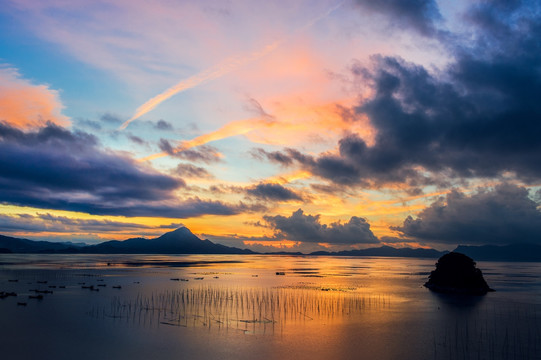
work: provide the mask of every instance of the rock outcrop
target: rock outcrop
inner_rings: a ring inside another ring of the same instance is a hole
[[[490,291],[494,291],[489,287],[482,274],[481,270],[476,267],[476,263],[469,257],[463,254],[455,252],[451,252],[440,257],[436,265],[436,269],[430,273],[429,280],[423,285],[431,290],[436,292],[454,294],[483,295]]]

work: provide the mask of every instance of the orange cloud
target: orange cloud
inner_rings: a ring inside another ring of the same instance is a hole
[[[370,146],[374,144],[376,132],[367,117],[351,114],[349,109],[353,106],[355,99],[344,99],[336,101],[319,101],[315,99],[300,101],[296,96],[286,99],[282,98],[279,102],[274,102],[269,110],[279,125],[271,128],[255,128],[245,135],[252,141],[267,144],[293,146],[308,143],[312,143],[320,137],[326,141],[334,144],[345,132],[356,133]],[[354,115],[356,119],[351,119]]]
[[[261,127],[269,128],[275,125],[275,123],[272,119],[266,118],[263,119],[259,118],[254,118],[248,119],[230,122],[216,131],[205,134],[188,141],[184,141],[174,148],[172,152],[177,153],[198,146],[203,145],[209,142],[223,139],[228,137],[245,134],[257,128],[263,128]],[[139,161],[147,161],[170,155],[166,152],[162,152],[139,159]]]
[[[45,85],[36,85],[25,79],[22,79],[19,73],[13,68],[0,67],[0,121],[6,122],[12,126],[23,129],[28,129],[45,125],[48,121],[62,126],[69,125],[69,118],[61,114],[63,107],[59,99],[58,92]]]
[[[352,99],[348,99],[341,103],[336,102],[319,104],[298,104],[293,101],[278,104],[272,117],[243,119],[228,123],[218,130],[202,135],[191,140],[180,142],[172,152],[176,153],[214,141],[220,140],[231,136],[244,135],[251,141],[261,143],[279,145],[287,144],[291,146],[309,142],[321,134],[327,137],[331,134],[335,134],[334,143],[345,131],[357,133],[370,145],[374,144],[375,131],[366,117],[360,117],[353,121],[343,114],[344,109],[348,108]],[[166,152],[161,152],[139,159],[139,161],[147,161],[171,155]]]

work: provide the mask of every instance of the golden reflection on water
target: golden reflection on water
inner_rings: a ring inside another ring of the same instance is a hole
[[[204,327],[227,330],[234,329],[252,333],[272,333],[277,330],[284,331],[285,326],[308,323],[315,325],[332,322],[336,323],[357,317],[364,313],[389,309],[391,305],[391,297],[384,295],[371,295],[359,293],[351,290],[324,287],[314,288],[299,286],[290,287],[258,288],[201,286],[172,291],[155,292],[127,300],[115,297],[108,306],[90,310],[90,316],[120,319],[127,321],[146,324],[159,323],[165,325],[187,327]]]
[[[111,358],[147,359],[151,348],[152,358],[182,358],[267,359],[346,359],[355,358],[396,359],[517,358],[540,359],[541,305],[539,301],[541,266],[530,264],[481,263],[488,282],[498,290],[474,301],[435,295],[422,286],[434,266],[435,259],[365,258],[292,256],[254,256],[194,255],[186,256],[136,255],[20,256],[0,256],[0,290],[17,292],[21,299],[10,298],[0,301],[0,314],[3,324],[0,334],[1,348],[24,349],[27,358],[37,358],[41,353],[40,347],[26,346],[29,338],[40,341],[41,348],[55,349],[50,356],[59,359],[75,358],[83,347],[88,350],[87,359],[102,358],[107,354],[116,353]],[[49,285],[65,285],[62,289],[57,288],[40,302],[28,300],[28,306],[18,306],[16,302],[27,298],[32,288],[48,288]],[[101,287],[99,292],[80,288],[82,283]],[[66,336],[79,341],[66,344]],[[44,280],[50,281],[45,285],[37,285]]]

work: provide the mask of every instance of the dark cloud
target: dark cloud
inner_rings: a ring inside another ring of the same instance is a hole
[[[265,158],[272,162],[278,163],[283,166],[289,166],[293,164],[293,160],[289,156],[278,151],[272,152],[268,152],[261,148],[255,148],[249,153],[256,159],[261,160]]]
[[[114,125],[118,125],[124,122],[119,116],[109,113],[105,113],[100,117],[100,121],[102,121],[102,122]]]
[[[154,126],[156,129],[166,131],[171,131],[173,130],[173,126],[168,122],[162,119],[160,119]]]
[[[180,181],[145,168],[139,167],[130,159],[100,150],[94,136],[81,132],[72,132],[52,124],[33,132],[25,133],[6,124],[0,124],[0,169],[0,182],[7,188],[11,188],[11,192],[4,191],[3,199],[13,197],[17,193],[29,195],[33,192],[54,197],[49,191],[62,192],[78,192],[109,200],[134,199],[147,199],[158,200],[168,198],[169,192],[183,185]]]
[[[128,135],[128,138],[133,142],[139,145],[143,145],[147,144],[147,142],[141,138],[137,136],[133,135]]]
[[[161,138],[159,142],[158,143],[159,148],[164,152],[165,152],[170,155],[173,156],[175,155],[175,150],[173,146],[168,140]]]
[[[211,174],[204,168],[195,166],[191,164],[186,164],[180,163],[180,165],[179,163],[173,172],[185,178],[213,178],[212,174]]]
[[[254,186],[246,188],[246,193],[251,196],[264,200],[275,201],[290,201],[294,200],[301,201],[303,200],[302,196],[291,190],[279,184],[273,183],[260,183]]]
[[[67,233],[76,232],[116,232],[135,229],[150,229],[154,227],[133,223],[129,223],[106,220],[82,219],[77,219],[60,216],[55,216],[48,213],[35,215],[21,214],[12,216],[4,215],[0,215],[0,227],[3,232],[41,232],[45,231],[52,232],[63,232]]]
[[[232,205],[220,202],[203,200],[195,198],[180,201],[174,194],[175,190],[186,185],[181,179],[161,174],[122,155],[101,149],[95,137],[82,132],[71,132],[54,124],[50,124],[33,132],[23,132],[4,123],[0,123],[0,203],[75,211],[103,215],[146,216],[158,216],[182,218],[207,214],[230,215],[245,211],[250,211],[250,207],[244,204]]]
[[[203,145],[191,149],[182,151],[175,154],[176,157],[193,162],[202,162],[208,164],[220,162],[222,161],[222,156],[216,148],[212,146],[208,145]]]
[[[170,155],[175,157],[193,162],[203,162],[208,164],[213,163],[220,162],[222,157],[218,150],[214,147],[209,145],[204,145],[198,146],[194,148],[189,149],[180,151],[176,151],[175,149],[168,140],[161,138],[158,144],[160,149]]]
[[[340,104],[336,104],[335,107],[336,112],[344,122],[349,123],[353,123],[360,120],[361,115],[357,113],[354,109],[346,107]]]
[[[249,212],[261,211],[264,207],[257,205],[248,205],[241,202],[237,204],[231,204],[220,201],[216,201],[201,199],[196,197],[182,200],[173,200],[156,203],[145,203],[140,206],[118,206],[113,209],[97,206],[94,210],[95,214],[103,215],[134,216],[156,216],[181,219],[206,215],[221,215],[226,216]]]
[[[415,220],[410,216],[404,220],[403,225],[391,228],[407,237],[422,241],[437,243],[454,244],[493,244],[497,245],[515,243],[534,242],[541,243],[541,213],[537,208],[538,204],[528,197],[528,191],[524,188],[507,184],[501,184],[491,191],[481,190],[470,196],[464,194],[456,190],[437,200],[419,214]]]
[[[259,155],[286,165],[293,160],[315,175],[342,185],[381,186],[391,183],[405,183],[413,187],[435,184],[445,186],[452,180],[474,178],[498,178],[512,174],[525,183],[533,183],[541,179],[541,144],[537,136],[541,133],[541,73],[539,69],[541,65],[541,12],[531,9],[531,3],[525,3],[524,7],[499,8],[477,5],[470,16],[475,19],[476,39],[473,46],[469,43],[454,46],[454,59],[442,73],[431,73],[423,67],[394,57],[374,56],[373,68],[357,69],[356,73],[372,86],[374,95],[355,108],[356,113],[366,115],[376,131],[375,145],[369,146],[356,134],[348,134],[340,140],[337,154],[324,153],[319,156],[305,155],[289,148],[270,156],[260,150]],[[496,36],[489,30],[495,26],[501,28],[502,36]],[[484,16],[491,20],[478,20]]]
[[[320,215],[305,215],[300,208],[289,217],[279,215],[275,216],[264,216],[264,219],[272,229],[276,232],[275,237],[302,242],[341,244],[363,244],[380,243],[370,229],[370,224],[363,218],[353,216],[347,223],[335,222],[328,225],[320,223]]]
[[[389,25],[403,31],[406,28],[411,28],[423,35],[428,36],[434,35],[437,31],[437,24],[442,18],[436,1],[432,0],[380,0],[376,1],[370,0],[355,0],[355,3],[364,10],[387,17]]]

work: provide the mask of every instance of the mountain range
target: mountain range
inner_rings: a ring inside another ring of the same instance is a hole
[[[235,248],[213,243],[209,240],[202,240],[195,236],[187,227],[182,227],[173,231],[164,234],[159,237],[153,239],[139,238],[132,238],[121,241],[113,240],[94,245],[87,245],[77,246],[72,243],[62,243],[42,241],[35,241],[24,239],[19,239],[0,235],[0,252],[9,253],[77,253],[100,254],[255,254],[250,250]]]
[[[151,239],[141,238],[132,238],[122,241],[113,240],[94,245],[76,244],[69,242],[59,242],[37,241],[16,238],[0,235],[0,253],[66,253],[101,254],[257,254],[251,250],[232,247],[214,243],[209,240],[203,240],[194,235],[188,228],[182,227],[173,231],[165,233],[159,237]],[[498,246],[489,245],[481,246],[459,246],[453,251],[463,253],[476,260],[493,261],[541,261],[541,246],[533,244],[514,244],[516,245]],[[395,248],[388,246],[356,250],[351,250],[334,252],[320,251],[307,254],[298,253],[276,252],[271,254],[292,255],[339,256],[378,256],[397,257],[438,258],[448,252],[433,249],[411,248]]]

